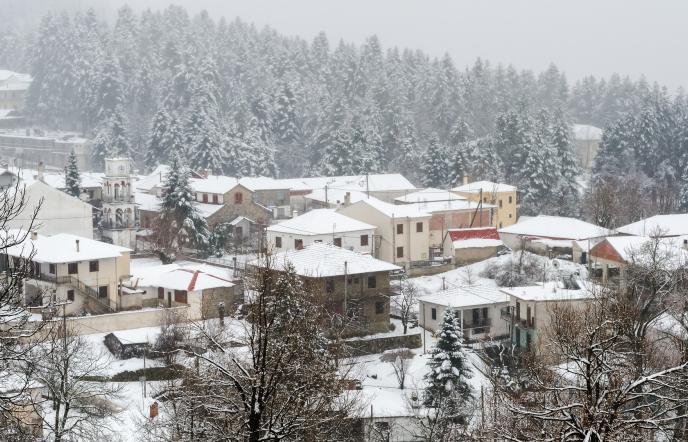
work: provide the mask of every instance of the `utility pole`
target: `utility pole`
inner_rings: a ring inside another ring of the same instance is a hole
[[[326,207],[329,207],[328,192],[328,186],[326,183],[324,187],[325,193]]]
[[[348,317],[348,265],[347,261],[344,261],[344,313],[345,317]]]

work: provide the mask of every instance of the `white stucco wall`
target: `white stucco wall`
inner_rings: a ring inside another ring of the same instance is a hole
[[[349,249],[361,253],[372,254],[374,245],[374,229],[360,230],[323,235],[308,235],[290,234],[279,232],[275,232],[268,230],[266,233],[269,248],[274,251],[280,251],[291,250],[295,248],[295,239],[302,239],[304,247],[317,242],[328,243],[334,243],[334,238],[341,238],[342,244],[342,248]],[[361,236],[364,235],[368,237],[368,245],[361,246]],[[282,247],[277,249],[275,239],[277,237],[282,237]]]

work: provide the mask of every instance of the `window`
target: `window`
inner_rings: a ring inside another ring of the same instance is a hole
[[[423,222],[417,222],[416,225],[416,232],[418,233],[423,232]]]
[[[99,261],[97,260],[92,260],[94,261],[89,261],[89,271],[92,272],[98,272],[99,270]]]
[[[295,247],[298,251],[299,250],[303,249],[303,240],[301,239],[295,239],[295,243],[294,241]]]
[[[208,194],[204,193],[202,196],[202,202],[204,203],[208,203]]]
[[[331,278],[326,280],[326,292],[329,293],[334,293],[335,289],[335,280]]]
[[[368,235],[361,235],[360,238],[360,245],[363,246],[369,246]]]
[[[106,284],[105,286],[100,286],[98,289],[98,297],[101,298],[107,298],[108,296],[109,288]]]
[[[174,301],[178,303],[181,303],[186,304],[187,302],[187,291],[185,290],[175,290],[174,293]]]
[[[520,330],[517,326],[515,329],[515,343],[517,347],[520,347],[521,345],[521,341]]]
[[[511,195],[510,197],[509,195],[508,199],[508,203],[511,204],[513,200]]]
[[[501,229],[503,227],[503,223],[501,221],[499,224],[499,228]]]
[[[234,195],[234,203],[237,204],[242,204],[243,202],[243,194],[239,192],[236,192]]]
[[[158,290],[157,295],[158,299],[164,299],[164,288],[162,287],[158,287]]]
[[[78,263],[68,263],[68,274],[70,275],[77,274],[78,272]]]
[[[404,250],[403,246],[401,246],[396,248],[396,257],[399,258],[403,258],[404,256]]]
[[[74,301],[75,297],[75,293],[73,289],[69,289],[68,291],[67,289],[67,300],[70,301]]]
[[[373,274],[373,276],[369,276],[367,279],[367,284],[368,288],[376,288],[376,278]]]
[[[276,237],[275,238],[275,247],[278,248],[282,248],[282,238],[278,236]]]
[[[49,264],[49,273],[55,275],[56,273],[56,265],[54,264]]]
[[[396,233],[399,234],[403,234],[403,224],[397,224],[396,227]]]
[[[512,214],[510,212],[509,217],[510,218],[512,218]]]
[[[342,247],[342,238],[334,238],[333,243],[334,245],[338,247]]]
[[[217,194],[213,194],[212,196],[212,200],[213,204],[217,204],[219,203],[219,199]]]
[[[236,238],[243,238],[243,228],[240,226],[236,226],[234,230]]]
[[[436,308],[432,308],[431,311],[431,318],[432,320],[436,320],[437,318],[437,312]]]
[[[375,313],[378,314],[384,314],[385,310],[385,302],[380,301],[375,303]]]
[[[377,432],[382,433],[388,433],[390,430],[390,426],[389,422],[385,421],[380,421],[374,423],[375,428]]]
[[[503,206],[503,201],[500,199],[498,203],[499,204],[499,208],[502,208]]]
[[[517,301],[516,304],[516,318],[519,319],[520,319],[520,311],[521,309],[520,302]]]

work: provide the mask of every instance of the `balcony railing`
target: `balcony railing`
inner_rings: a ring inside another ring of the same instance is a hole
[[[58,284],[71,283],[71,276],[57,276],[52,274],[38,273],[30,275],[30,278],[42,281],[47,282]]]

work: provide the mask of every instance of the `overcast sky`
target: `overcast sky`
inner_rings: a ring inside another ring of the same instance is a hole
[[[439,57],[447,51],[461,69],[479,57],[506,64],[511,63],[518,68],[545,69],[550,62],[554,62],[567,73],[570,81],[588,74],[608,76],[615,71],[636,78],[643,74],[673,89],[688,82],[688,0],[425,0],[178,0],[173,3],[185,6],[193,13],[206,8],[213,16],[240,17],[259,26],[268,25],[284,33],[310,39],[323,29],[328,35],[332,46],[341,38],[359,43],[371,34],[378,34],[384,47],[393,46],[419,48]],[[133,0],[128,3],[137,9],[147,6],[162,7],[172,3],[168,0]],[[125,2],[120,0],[76,0],[85,4],[101,4],[108,1],[111,7]]]

